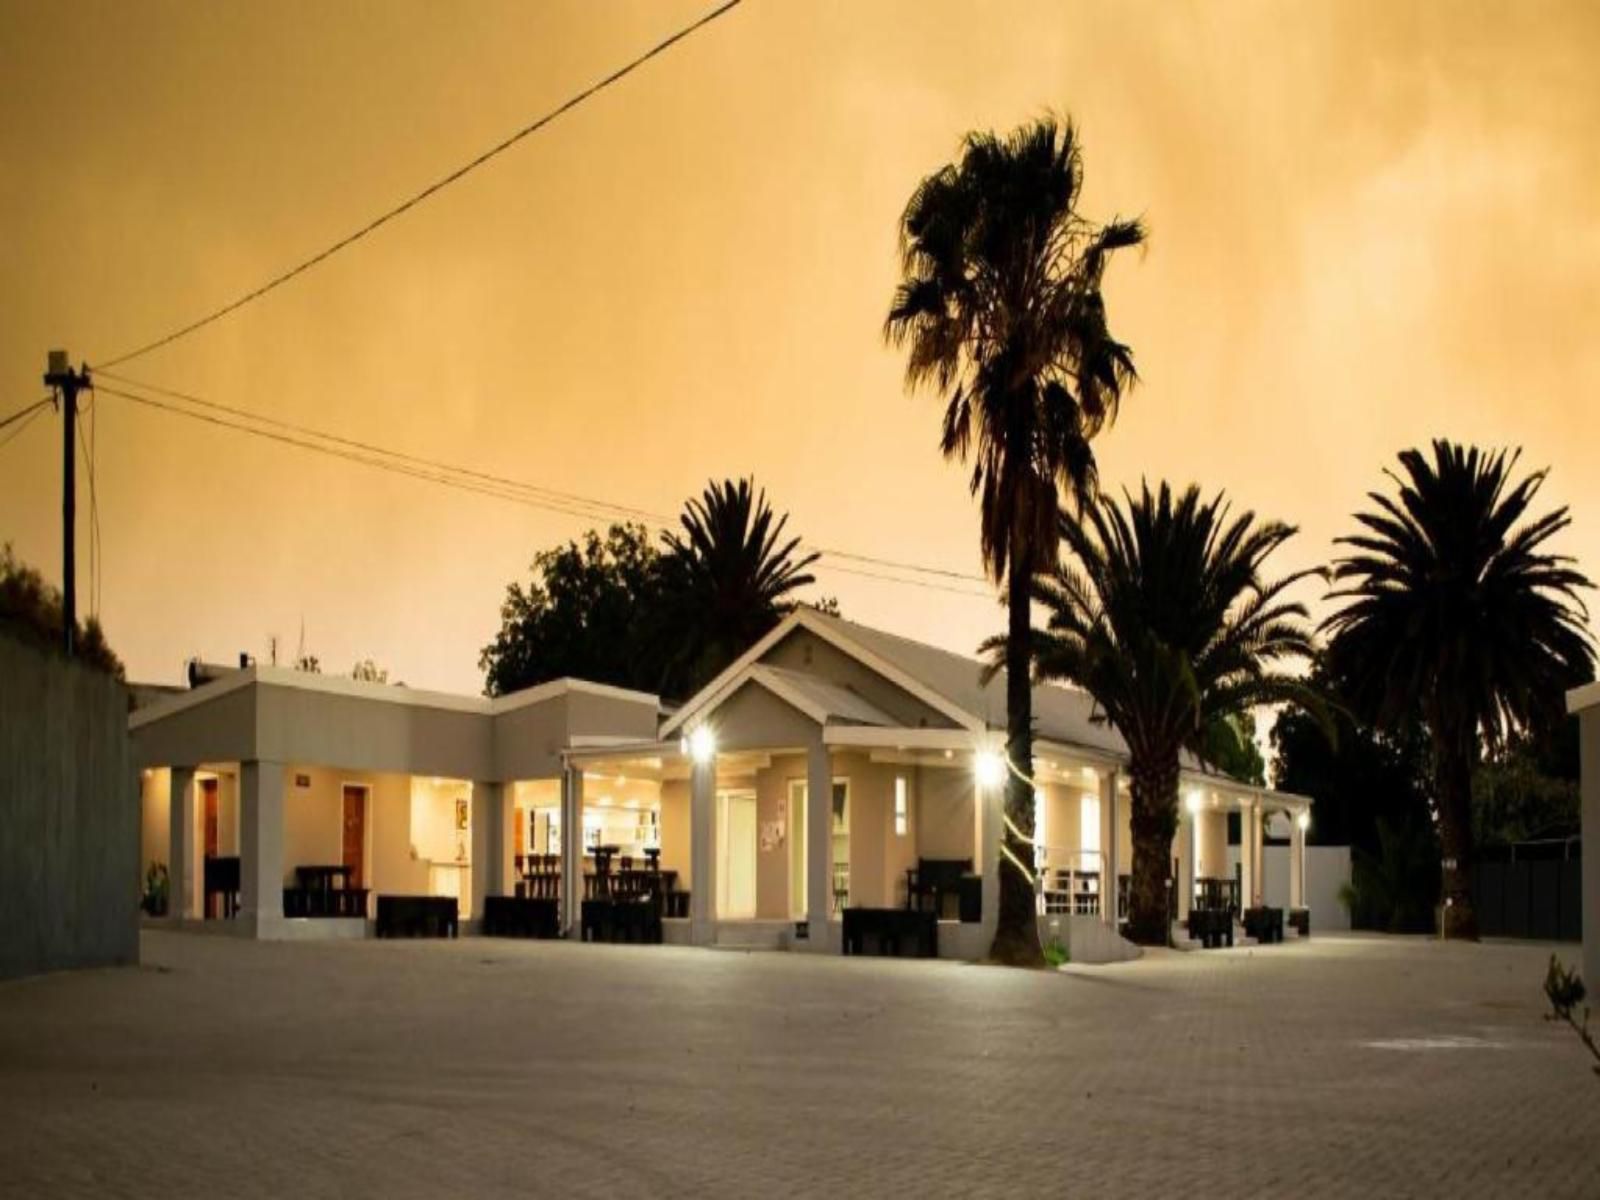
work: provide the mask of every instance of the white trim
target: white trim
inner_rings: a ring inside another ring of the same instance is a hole
[[[804,628],[943,715],[965,730],[978,731],[984,729],[984,722],[930,687],[872,652],[806,609],[797,609],[686,703],[662,727],[663,738],[669,736],[705,710],[715,708],[750,677],[750,669],[776,645],[798,628]],[[807,708],[791,700],[799,710],[811,715]]]
[[[661,727],[661,738],[667,739],[701,708],[714,702],[726,689],[726,682],[737,676],[741,676],[747,667],[755,663],[799,625],[802,611],[797,609],[782,621],[680,707]]]
[[[655,695],[572,678],[561,678],[492,699],[358,680],[254,663],[202,686],[162,699],[129,715],[130,731],[255,683],[393,704],[497,716],[573,692],[649,704],[654,709],[660,706]]]
[[[964,729],[938,729],[901,727],[845,726],[825,726],[822,733],[824,743],[831,746],[873,748],[896,750],[951,750],[963,753],[971,753],[1003,743],[1003,735]]]
[[[1574,714],[1591,707],[1600,706],[1600,682],[1592,682],[1570,690],[1565,695],[1567,714]]]

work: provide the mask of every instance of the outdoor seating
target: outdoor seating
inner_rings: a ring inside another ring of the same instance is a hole
[[[490,896],[486,898],[482,921],[482,933],[486,936],[544,939],[558,938],[560,934],[558,904],[556,900],[519,897]]]
[[[981,878],[973,873],[973,861],[969,859],[950,860],[919,858],[917,868],[907,869],[907,910],[930,911],[938,919],[946,919],[947,911],[953,906],[957,918],[965,923],[981,920]]]
[[[1231,947],[1234,943],[1234,923],[1232,910],[1224,908],[1195,908],[1190,911],[1187,921],[1188,936],[1208,949],[1220,948],[1225,945]]]
[[[227,920],[237,916],[241,886],[241,859],[237,856],[215,856],[209,855],[204,858],[203,875],[204,899],[204,915],[207,920],[218,916]]]
[[[1290,909],[1288,916],[1288,924],[1295,929],[1300,937],[1305,938],[1310,936],[1310,928],[1309,909],[1303,907]]]
[[[604,898],[584,899],[581,912],[580,935],[582,941],[648,944],[660,944],[663,939],[660,905],[654,896],[628,899]]]
[[[366,918],[368,905],[368,889],[348,886],[352,868],[341,864],[329,865],[302,865],[295,868],[296,886],[283,888],[283,908],[285,917],[306,918]]]
[[[1242,921],[1246,934],[1254,938],[1259,944],[1282,943],[1284,936],[1284,913],[1282,908],[1262,906],[1245,910]]]
[[[453,896],[381,895],[377,896],[376,936],[380,938],[453,938],[459,935],[458,903]]]
[[[871,953],[891,957],[937,958],[938,954],[937,930],[938,922],[936,912],[917,909],[846,907],[843,913],[843,953],[847,955],[863,955]]]

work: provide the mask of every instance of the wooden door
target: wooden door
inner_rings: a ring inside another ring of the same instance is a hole
[[[346,785],[343,790],[342,835],[342,864],[350,868],[349,887],[365,887],[364,875],[365,816],[367,792],[365,788]]]
[[[200,780],[203,806],[204,856],[209,857],[217,857],[219,850],[219,832],[218,781],[214,777]]]

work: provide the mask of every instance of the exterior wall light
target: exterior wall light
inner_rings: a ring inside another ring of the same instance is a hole
[[[1186,806],[1187,810],[1191,815],[1199,813],[1202,807],[1203,799],[1200,792],[1196,791],[1191,791],[1186,798]]]
[[[1311,819],[1309,811],[1303,811],[1295,818],[1299,829],[1303,832],[1309,829]]]
[[[705,765],[714,758],[716,747],[715,736],[707,726],[702,725],[694,729],[687,738],[687,744],[690,757],[696,764]]]
[[[980,750],[974,754],[974,775],[979,786],[986,789],[996,788],[1005,782],[1006,770],[1005,761],[1001,755],[991,750]]]

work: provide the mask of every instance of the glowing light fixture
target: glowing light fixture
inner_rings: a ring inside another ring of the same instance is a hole
[[[702,725],[695,728],[689,735],[687,739],[689,755],[696,764],[703,765],[710,762],[714,756],[716,744],[714,735],[708,727]]]
[[[1196,791],[1191,791],[1186,798],[1186,807],[1188,812],[1192,814],[1196,814],[1202,809],[1203,798],[1200,792]]]
[[[979,750],[974,757],[974,773],[979,786],[985,788],[994,788],[999,786],[1005,781],[1006,769],[1004,759],[1000,754],[990,750]]]
[[[1303,811],[1296,817],[1296,823],[1301,831],[1305,831],[1309,829],[1311,820],[1309,811]]]

